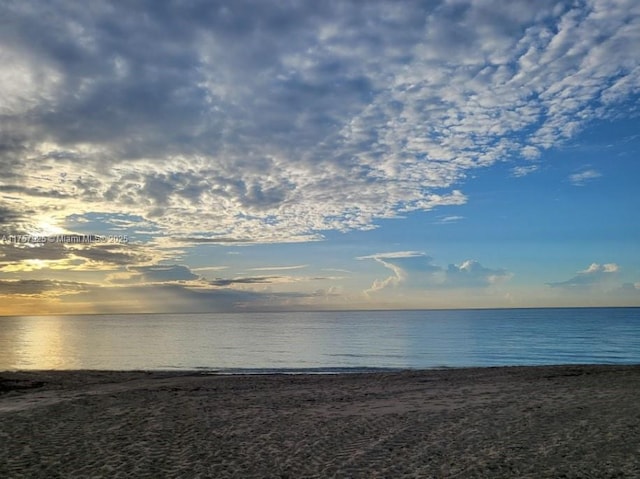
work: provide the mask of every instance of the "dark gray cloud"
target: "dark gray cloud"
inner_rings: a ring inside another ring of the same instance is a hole
[[[33,210],[27,207],[3,202],[0,198],[0,236],[8,236],[25,234],[27,230],[26,229],[29,222],[29,216],[33,214]],[[6,243],[6,237],[5,240],[0,242],[0,248],[3,243]]]
[[[127,267],[127,273],[134,273],[125,277],[118,276],[111,278],[111,283],[163,283],[186,282],[196,282],[201,287],[211,287],[226,288],[235,285],[267,284],[272,283],[276,280],[282,278],[279,276],[256,276],[225,278],[217,278],[212,280],[208,280],[197,274],[188,267],[184,265],[168,264],[155,264],[143,266],[131,266]]]
[[[120,283],[132,284],[143,283],[163,283],[190,282],[205,288],[211,287],[226,288],[235,285],[266,284],[271,283],[280,278],[279,276],[260,276],[225,278],[217,278],[213,280],[208,280],[192,271],[188,266],[172,264],[154,264],[145,266],[128,266],[126,270],[131,274],[119,275],[111,278],[110,282],[115,284]]]
[[[299,293],[269,293],[240,290],[229,288],[197,288],[178,283],[166,283],[162,284],[145,284],[109,287],[93,287],[73,295],[61,296],[60,300],[71,307],[75,303],[90,302],[95,309],[104,312],[130,312],[134,303],[136,311],[185,313],[190,312],[223,312],[279,310],[313,296]]]
[[[467,199],[455,186],[471,169],[513,157],[531,158],[574,135],[590,120],[632,110],[629,99],[640,90],[640,62],[634,47],[640,40],[640,6],[635,0],[529,1],[392,2],[388,1],[266,2],[256,1],[122,2],[25,0],[0,4],[3,27],[0,37],[0,170],[3,176],[0,197],[18,199],[3,216],[17,228],[29,209],[58,220],[93,212],[139,214],[172,236],[220,237],[261,242],[317,239],[322,230],[368,229],[380,218],[394,217],[410,211],[464,203]],[[531,173],[534,169],[519,167],[513,174]]]
[[[146,262],[151,259],[151,253],[136,245],[98,244],[79,246],[77,245],[92,236],[66,235],[64,242],[56,240],[57,236],[5,235],[4,241],[0,241],[0,265],[19,265],[30,260],[53,261],[69,260],[80,258],[89,262],[118,266],[124,266]],[[43,238],[46,242],[40,242]]]
[[[4,224],[11,223],[15,223],[22,217],[18,213],[14,211],[9,207],[0,205],[0,223]]]
[[[76,257],[80,257],[95,262],[116,265],[127,265],[150,261],[153,255],[136,245],[132,245],[104,244],[104,245],[81,248],[67,248],[68,254]]]
[[[40,237],[37,242],[33,242],[34,237],[30,235],[5,235],[0,243],[0,262],[5,264],[18,264],[24,261],[31,260],[56,261],[62,260],[70,257],[70,251],[62,243],[52,242],[39,243]]]
[[[181,265],[151,265],[149,266],[135,266],[128,268],[131,271],[138,273],[139,277],[136,279],[142,282],[164,282],[189,281],[201,279],[201,277],[191,271],[187,266]]]
[[[245,277],[222,279],[224,278],[218,278],[209,282],[210,285],[224,287],[233,285],[234,284],[261,284],[270,283],[274,281],[272,280],[279,278],[276,276],[259,276],[255,277]]]
[[[0,297],[16,299],[27,298],[44,298],[48,301],[55,300],[56,310],[62,310],[67,307],[73,310],[87,303],[92,305],[92,310],[104,313],[118,313],[135,311],[184,313],[191,312],[218,312],[279,310],[310,298],[314,298],[318,294],[286,293],[269,293],[240,290],[229,288],[195,288],[176,283],[153,284],[118,286],[98,286],[94,284],[66,281],[44,280],[0,280]]]
[[[0,280],[0,296],[4,295],[37,296],[45,294],[52,295],[61,295],[76,294],[87,290],[88,286],[82,283],[68,281],[48,280],[24,279],[20,280]]]
[[[69,194],[63,193],[57,190],[51,190],[45,191],[38,188],[31,188],[18,185],[0,185],[0,193],[22,193],[26,195],[34,197],[57,198],[67,198],[71,196]]]

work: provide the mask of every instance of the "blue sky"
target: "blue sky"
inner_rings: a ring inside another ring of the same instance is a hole
[[[5,27],[0,38],[0,234],[0,314],[166,311],[206,311],[640,305],[639,165],[640,4],[632,0],[549,1],[321,2],[61,2],[6,2],[0,8]],[[88,243],[74,235],[94,235]]]

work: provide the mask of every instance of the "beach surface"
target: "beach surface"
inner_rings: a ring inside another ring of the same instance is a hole
[[[262,375],[228,376],[189,372],[119,372],[73,371],[0,372],[0,478],[28,478],[380,478],[636,478],[640,477],[640,366],[555,366],[551,367],[513,367],[328,375]]]

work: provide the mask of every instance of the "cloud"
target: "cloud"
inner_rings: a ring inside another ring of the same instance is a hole
[[[324,277],[304,278],[273,276],[218,278],[210,281],[198,275],[187,266],[173,264],[129,265],[106,275],[106,279],[102,284],[48,279],[0,279],[0,294],[3,298],[2,314],[15,314],[19,310],[26,314],[63,313],[71,309],[77,312],[166,312],[276,310],[298,307],[313,308],[326,301],[327,294],[272,291],[270,286],[299,281],[330,280],[335,279]],[[32,269],[26,269],[30,262],[43,260],[25,260],[21,272],[34,271],[42,266],[34,263]]]
[[[92,243],[88,244],[56,242],[15,242],[0,242],[0,271],[9,272],[31,271],[35,269],[51,268],[60,269],[73,266],[75,271],[94,269],[115,269],[122,266],[144,263],[158,257],[158,253],[149,248],[139,245],[127,245],[112,243]],[[20,238],[33,238],[29,236],[20,236]]]
[[[291,270],[302,269],[307,267],[310,265],[304,264],[303,265],[281,266],[276,266],[258,267],[250,268],[250,270],[255,271],[278,271]]]
[[[357,257],[356,259],[360,260],[371,259],[378,261],[389,259],[395,259],[418,258],[424,258],[425,256],[424,252],[414,251],[401,251],[397,252],[378,253],[371,255]]]
[[[463,217],[465,216],[453,215],[451,216],[447,216],[443,217],[438,220],[438,223],[442,224],[451,223],[455,223],[465,218]]]
[[[152,265],[148,266],[138,266],[130,267],[129,271],[136,273],[139,281],[147,283],[158,282],[166,283],[167,282],[173,282],[199,280],[201,277],[191,271],[187,266],[181,265]]]
[[[217,278],[210,280],[196,273],[198,272],[227,270],[226,266],[191,268],[185,265],[165,264],[154,264],[143,266],[128,266],[124,272],[119,272],[109,275],[109,282],[114,283],[171,283],[175,282],[188,283],[195,287],[209,286],[224,287],[235,285],[289,283],[300,281],[337,279],[333,277],[308,277],[286,276],[238,276],[231,278]],[[286,267],[266,267],[248,268],[253,271],[274,271],[300,269],[306,267],[305,265]]]
[[[575,3],[550,1],[452,2],[288,2],[268,5],[261,1],[160,3],[152,1],[81,5],[76,2],[26,0],[1,3],[0,15],[8,26],[0,40],[0,114],[2,118],[0,168],[3,172],[0,214],[15,229],[29,226],[34,214],[62,223],[70,214],[112,213],[137,214],[157,226],[159,234],[188,238],[188,242],[237,243],[315,240],[326,230],[365,230],[376,226],[376,220],[468,201],[457,185],[471,170],[511,158],[536,159],[541,152],[570,138],[591,120],[629,113],[640,84],[640,62],[635,47],[640,41],[640,5],[634,1],[587,0]]]
[[[174,312],[178,313],[195,312],[223,312],[281,310],[309,299],[313,299],[314,295],[293,292],[289,293],[269,292],[214,287],[203,285],[198,286],[171,282],[166,283],[132,284],[124,286],[94,287],[73,295],[62,296],[58,298],[58,310],[62,307],[78,309],[89,303],[94,311],[117,313],[122,312]]]
[[[541,153],[539,149],[533,146],[529,145],[524,147],[523,147],[521,151],[521,156],[529,160],[534,160],[540,157]]]
[[[178,237],[176,238],[172,238],[172,240],[178,243],[191,244],[218,244],[241,243],[251,243],[255,241],[248,238],[240,238],[218,237]]]
[[[472,260],[467,260],[459,265],[451,264],[447,267],[444,285],[452,287],[486,287],[503,281],[512,277],[505,269],[492,269],[482,266],[479,262]]]
[[[449,264],[446,269],[433,264],[433,258],[421,252],[413,251],[405,251],[401,252],[382,253],[356,258],[362,260],[373,259],[391,271],[392,275],[382,280],[377,279],[365,293],[371,293],[403,284],[407,287],[432,289],[441,288],[481,288],[490,286],[509,279],[512,275],[503,269],[493,269],[482,266],[479,262],[472,260],[465,261],[459,265]]]
[[[584,186],[588,182],[594,179],[598,178],[602,176],[600,172],[595,170],[591,169],[582,172],[570,175],[569,179],[573,185],[578,186]]]
[[[207,266],[203,267],[191,268],[191,271],[216,271],[223,270],[228,268],[228,266]]]
[[[412,264],[418,264],[422,267],[422,263],[430,261],[430,258],[424,255],[424,253],[416,251],[401,251],[397,252],[379,253],[372,255],[357,257],[356,259],[361,260],[372,259],[381,264],[386,268],[392,271],[392,275],[382,280],[376,279],[369,289],[365,290],[366,294],[384,289],[392,286],[396,286],[404,282],[407,278],[406,267]]]
[[[61,313],[71,310],[79,312],[183,312],[206,311],[253,311],[278,310],[296,307],[314,308],[336,294],[334,290],[321,294],[317,290],[309,293],[272,291],[264,286],[283,282],[289,282],[294,279],[273,276],[257,277],[243,277],[208,281],[192,273],[188,267],[180,265],[154,265],[142,267],[129,267],[126,272],[111,273],[106,284],[85,283],[71,281],[32,279],[9,280],[0,278],[0,294],[3,298],[1,312],[15,312],[14,305],[24,312]],[[263,285],[260,290],[252,289],[252,285]]]
[[[256,277],[252,277],[225,278],[218,278],[207,283],[214,286],[225,287],[230,286],[236,284],[265,284],[272,283],[274,280],[280,278],[276,276],[260,276]]]
[[[323,271],[335,272],[351,274],[353,273],[353,271],[341,268],[322,268]]]
[[[69,255],[73,257],[83,258],[91,262],[101,263],[115,265],[128,265],[136,263],[142,263],[150,261],[153,257],[151,251],[146,251],[142,248],[137,246],[123,246],[115,244],[106,244],[101,246],[78,248],[67,248]]]
[[[616,279],[619,268],[618,264],[612,263],[603,264],[593,263],[586,269],[578,272],[577,275],[565,281],[560,282],[546,283],[553,288],[559,288],[571,290],[578,290],[609,286],[611,285],[612,280]]]
[[[528,165],[526,166],[519,166],[512,168],[512,175],[517,178],[526,176],[538,170],[539,169],[539,165]]]
[[[0,280],[0,296],[56,296],[72,294],[76,294],[87,290],[88,285],[76,282],[68,281],[48,280],[22,279],[20,280]]]
[[[637,305],[640,298],[640,282],[630,283],[632,282],[626,282],[619,285],[606,292],[611,296],[620,298],[622,300],[622,304],[629,305]]]

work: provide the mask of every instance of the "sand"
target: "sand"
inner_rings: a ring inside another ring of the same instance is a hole
[[[427,478],[431,477],[472,478],[640,478],[640,366],[562,366],[467,369],[340,375],[216,376],[193,372],[0,372],[0,478],[107,478],[142,477],[155,478]]]

